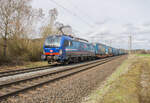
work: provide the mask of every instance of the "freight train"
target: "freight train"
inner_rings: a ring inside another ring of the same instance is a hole
[[[88,60],[93,60],[95,59],[107,57],[121,55],[126,54],[125,50],[121,49],[112,48],[112,47],[99,43],[90,43],[86,40],[70,36],[66,35],[55,35],[51,36],[48,36],[45,41],[44,44],[43,48],[43,52],[42,59],[47,60],[49,64],[50,63],[56,62],[60,63],[67,64],[71,62],[78,62]]]

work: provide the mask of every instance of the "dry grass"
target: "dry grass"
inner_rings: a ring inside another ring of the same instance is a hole
[[[140,103],[150,103],[150,57],[146,57],[148,58],[141,58],[142,64],[140,68],[141,68],[141,77],[140,75],[141,78],[140,83],[141,87],[140,90],[140,96],[139,100],[140,98]]]
[[[4,71],[13,70],[19,69],[30,68],[34,67],[45,66],[49,64],[45,61],[39,61],[37,62],[24,62],[24,64],[22,65],[6,66],[7,65],[0,66],[0,72]]]
[[[110,88],[109,92],[105,95],[104,96],[102,100],[101,99],[102,103],[117,103],[115,102],[122,103],[139,103],[139,93],[140,89],[139,91],[140,72],[139,65],[135,65],[131,68],[132,69],[127,72],[129,73],[124,74],[117,79],[116,80],[112,85],[112,88]]]
[[[134,56],[136,55],[129,57],[129,59],[124,62],[107,80],[102,86],[92,93],[84,103],[150,103],[150,57],[148,56]],[[131,67],[130,65],[131,63]]]
[[[21,39],[13,40],[15,39],[11,40],[9,40],[8,44],[7,55],[5,58],[3,55],[3,49],[1,44],[0,46],[0,71],[12,70],[17,69],[27,68],[41,66],[47,65],[47,62],[44,62],[40,61],[40,57],[42,53],[43,47],[42,49],[43,44],[43,40],[39,39],[41,40],[35,40]],[[2,45],[2,42],[0,42],[1,43]]]
[[[3,47],[4,46],[0,45],[0,65],[22,65],[25,63],[23,62],[32,61],[39,61],[43,50],[43,39],[32,40],[27,38],[21,39],[23,38],[15,38],[8,40],[7,53],[6,52],[7,56],[4,57],[3,54]],[[0,44],[3,44],[3,42],[0,42]]]

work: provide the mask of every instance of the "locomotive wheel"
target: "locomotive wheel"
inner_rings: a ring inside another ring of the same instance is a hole
[[[64,62],[64,65],[67,65],[71,63],[67,60],[67,61]]]

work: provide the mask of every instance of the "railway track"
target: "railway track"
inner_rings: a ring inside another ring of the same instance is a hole
[[[22,69],[12,70],[1,72],[0,73],[0,78],[11,76],[20,74],[32,72],[37,71],[49,69],[55,68],[57,66],[61,66],[59,65],[54,64],[50,65],[42,66],[38,67],[28,68]]]
[[[90,62],[79,65],[66,68],[59,69],[55,70],[42,74],[40,74],[29,77],[17,79],[13,81],[6,82],[2,84],[0,84],[0,100],[1,100],[10,96],[15,95],[21,92],[31,89],[38,87],[51,82],[67,77],[80,72],[84,71],[88,69],[90,69],[99,65],[103,64],[119,57],[110,57],[112,58],[107,58],[103,59]]]
[[[11,76],[19,74],[27,73],[37,71],[48,69],[52,68],[55,66],[53,65],[46,65],[48,66],[43,66],[31,68],[21,69],[8,71],[2,72],[0,72],[0,78],[4,77]]]

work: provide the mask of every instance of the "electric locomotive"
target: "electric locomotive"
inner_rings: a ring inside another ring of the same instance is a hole
[[[71,36],[65,35],[53,35],[48,37],[47,37],[44,44],[43,49],[44,49],[42,58],[48,61],[48,63],[58,62],[59,63],[63,63],[67,64],[71,62],[77,62],[87,60],[91,60],[95,58],[95,48],[93,44],[87,43],[89,42],[83,39],[77,38]]]

